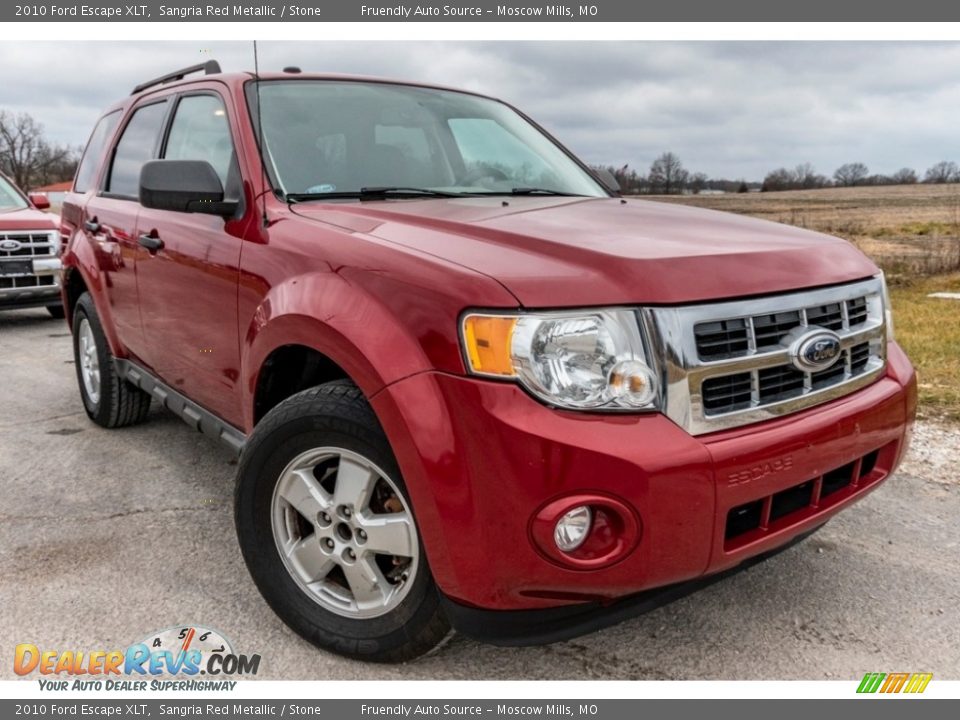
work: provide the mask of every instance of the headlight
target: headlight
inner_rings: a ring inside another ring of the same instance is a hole
[[[885,274],[881,272],[879,276],[882,288],[882,298],[885,315],[887,341],[894,341],[894,324],[891,303],[888,289],[885,278]]]
[[[469,314],[463,319],[462,338],[469,369],[473,374],[514,379],[536,396],[549,404],[572,409],[637,410],[655,409],[658,395],[656,376],[646,357],[636,314],[631,310],[611,309],[505,315]]]

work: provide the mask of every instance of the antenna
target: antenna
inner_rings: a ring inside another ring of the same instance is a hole
[[[253,39],[254,65],[255,67],[254,74],[256,86],[257,130],[257,137],[261,166],[264,189],[261,194],[262,206],[262,217],[263,227],[267,227],[269,223],[267,214],[266,203],[266,196],[270,184],[266,169],[266,162],[261,105],[261,84],[259,72],[258,51],[257,41]]]

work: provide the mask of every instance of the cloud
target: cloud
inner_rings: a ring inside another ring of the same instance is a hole
[[[960,43],[760,42],[493,42],[459,43],[397,42],[263,42],[259,47],[261,70],[277,70],[292,64],[307,70],[396,77],[443,84],[488,93],[519,106],[589,162],[624,164],[643,170],[664,149],[678,153],[688,168],[714,176],[759,179],[772,168],[810,162],[827,175],[844,162],[863,161],[875,172],[892,172],[903,165],[922,170],[942,159],[958,159],[954,118],[960,115]],[[134,84],[177,68],[215,56],[228,71],[253,69],[252,43],[1,42],[0,53],[0,108],[34,114],[56,141],[82,145],[101,109],[129,93]]]

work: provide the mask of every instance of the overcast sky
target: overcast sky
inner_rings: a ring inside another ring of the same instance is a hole
[[[589,163],[628,164],[645,172],[654,157],[665,149],[678,153],[687,168],[714,176],[758,180],[772,168],[812,161],[818,171],[829,175],[843,162],[864,161],[872,172],[890,173],[905,165],[921,172],[942,159],[960,160],[960,43],[875,43],[489,42],[467,43],[399,42],[265,42],[258,45],[262,71],[297,65],[308,71],[348,72],[429,81],[485,92],[518,105]],[[100,42],[0,42],[0,109],[29,112],[42,122],[52,140],[82,145],[101,109],[145,79],[212,57],[227,71],[253,69],[252,43]]]

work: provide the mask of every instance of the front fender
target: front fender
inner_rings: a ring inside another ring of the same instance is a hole
[[[254,399],[260,372],[265,361],[274,350],[287,345],[301,345],[317,351],[341,367],[369,398],[391,382],[431,368],[431,364],[418,339],[388,306],[335,274],[318,272],[291,278],[272,288],[257,307],[245,330],[241,356],[244,420],[247,432],[251,432],[254,424]]]

